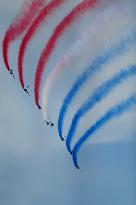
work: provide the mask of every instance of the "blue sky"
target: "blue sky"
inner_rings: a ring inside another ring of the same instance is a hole
[[[47,204],[52,205],[56,204],[63,205],[71,204],[72,205],[134,205],[136,200],[135,196],[136,180],[136,150],[136,130],[135,126],[136,114],[136,109],[124,115],[114,122],[110,123],[101,130],[88,141],[84,145],[79,154],[79,160],[83,170],[83,174],[75,169],[64,143],[60,142],[57,131],[57,126],[52,129],[46,127],[43,121],[41,112],[34,105],[33,94],[29,98],[20,88],[16,73],[16,81],[11,78],[7,72],[4,65],[1,51],[0,53],[0,93],[1,97],[0,104],[0,205],[40,205]],[[87,42],[93,42],[85,46],[82,52],[68,64],[68,71],[63,72],[50,95],[50,104],[48,107],[50,114],[56,124],[60,106],[64,97],[69,89],[71,84],[76,78],[78,74],[82,72],[88,62],[103,50],[104,46],[108,46],[115,42],[121,35],[123,31],[133,27],[135,16],[134,10],[135,6],[135,0],[121,0],[117,1],[109,1],[106,7],[104,6],[91,13],[87,13],[83,18],[68,30],[59,42],[48,64],[48,73],[55,64],[57,60],[68,47],[73,44],[79,32],[85,29],[89,22],[94,25],[91,36]],[[88,81],[81,93],[73,102],[66,117],[64,128],[64,132],[67,133],[73,114],[83,102],[94,88],[105,79],[112,75],[119,69],[132,62],[135,63],[135,44],[125,54],[105,67],[104,73],[100,73],[92,82],[91,87]],[[104,101],[92,111],[83,118],[75,136],[74,143],[78,138],[89,126],[91,121],[92,123],[103,114],[107,108],[135,91],[135,77],[121,86]],[[44,25],[32,41],[27,51],[24,65],[30,69],[25,69],[25,79],[30,81],[31,88],[33,84],[34,67],[36,64],[39,54],[44,42],[48,39],[56,23],[60,18],[60,11],[56,14],[56,22],[47,22],[48,32]],[[1,24],[0,36],[1,42],[8,26],[19,9],[23,0],[12,0],[12,5],[6,0],[0,2],[0,26]],[[9,58],[11,64],[16,70],[17,54],[20,39],[11,46]],[[104,29],[102,29],[100,18],[104,21]],[[61,16],[67,9],[62,8]],[[93,24],[93,20],[98,16],[98,20]],[[73,4],[69,4],[69,10]],[[115,32],[115,36],[110,34]],[[74,3],[81,2],[76,0]],[[99,21],[98,25],[94,24]],[[47,34],[45,39],[44,34]]]

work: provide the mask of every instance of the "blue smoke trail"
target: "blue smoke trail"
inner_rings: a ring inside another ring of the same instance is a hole
[[[130,77],[134,75],[136,75],[136,65],[130,65],[128,68],[124,69],[123,69],[112,77],[112,78],[106,81],[95,90],[94,89],[93,94],[91,94],[85,103],[82,104],[82,105],[77,111],[72,120],[72,121],[68,134],[66,141],[66,145],[69,152],[71,153],[71,145],[73,137],[74,134],[78,125],[78,123],[81,117],[85,115],[85,113],[89,111],[91,109],[99,102],[105,97],[116,87],[121,83],[126,80]]]
[[[136,93],[132,95],[126,100],[116,105],[107,111],[100,119],[96,121],[96,123],[91,126],[79,140],[75,145],[73,149],[72,155],[74,164],[76,168],[80,168],[79,167],[77,160],[77,155],[79,150],[84,142],[93,134],[99,129],[103,126],[108,122],[114,118],[118,117],[124,113],[125,112],[132,108],[133,108],[134,105],[136,105]]]
[[[62,136],[62,129],[65,115],[67,111],[69,105],[74,97],[78,92],[80,89],[80,88],[87,80],[101,69],[102,69],[104,65],[110,61],[112,59],[120,55],[126,50],[128,45],[134,43],[136,38],[136,32],[134,31],[130,32],[128,32],[128,34],[123,37],[117,44],[113,46],[101,55],[94,60],[89,67],[87,67],[83,73],[78,77],[76,81],[71,88],[64,100],[61,108],[58,120],[58,130],[61,140],[64,140]]]

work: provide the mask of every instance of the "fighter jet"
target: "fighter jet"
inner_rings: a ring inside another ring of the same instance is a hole
[[[41,109],[41,106],[38,105],[38,109]]]
[[[77,164],[76,169],[80,169],[80,168]]]
[[[71,156],[73,152],[74,151],[70,151]]]
[[[30,96],[29,92],[28,91],[29,86],[26,87],[28,88],[24,88],[24,91]]]
[[[27,89],[25,87],[24,90],[30,97],[30,95]]]
[[[61,141],[65,141],[66,135],[65,137],[61,137]]]
[[[10,69],[10,74],[13,75],[13,71],[14,70]]]
[[[49,125],[51,123],[45,120],[46,125]]]
[[[50,127],[53,127],[54,125],[55,124],[51,122],[50,125]]]
[[[10,69],[10,75],[12,75],[15,80],[15,77],[13,73],[13,71],[14,70]]]
[[[65,141],[65,140],[62,136],[61,141]]]

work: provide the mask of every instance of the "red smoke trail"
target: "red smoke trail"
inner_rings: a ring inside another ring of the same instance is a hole
[[[95,4],[96,4],[97,0],[84,0],[83,2],[79,4],[66,16],[64,18],[58,25],[55,29],[53,34],[49,40],[47,44],[43,50],[40,57],[36,71],[35,76],[34,88],[35,100],[36,105],[40,108],[39,103],[39,93],[41,81],[41,78],[45,68],[44,66],[45,66],[52,52],[55,47],[55,45],[57,41],[61,35],[65,30],[67,27],[71,25],[74,20],[78,17],[79,17],[79,14],[83,13],[88,10],[92,8],[94,8]]]
[[[38,29],[41,24],[45,19],[48,15],[50,15],[53,10],[54,10],[63,3],[66,1],[64,0],[53,0],[45,6],[40,12],[38,16],[37,16],[35,20],[30,27],[25,35],[23,39],[19,50],[18,61],[18,68],[19,78],[22,88],[24,88],[24,84],[23,71],[23,63],[25,51],[29,42],[33,36],[34,34]]]
[[[25,3],[23,7],[19,13],[18,13],[13,21],[6,32],[5,36],[4,37],[2,45],[3,53],[4,62],[8,71],[10,70],[10,68],[8,58],[8,52],[10,44],[18,37],[22,34],[31,22],[32,20],[36,15],[38,11],[43,5],[45,2],[45,0],[30,0],[26,2]]]

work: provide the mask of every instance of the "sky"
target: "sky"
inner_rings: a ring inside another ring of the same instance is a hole
[[[81,72],[82,73],[89,63],[106,48],[114,43],[127,31],[134,27],[135,12],[136,4],[135,0],[118,0],[113,1],[104,0],[104,4],[91,12],[88,12],[83,16],[68,29],[59,41],[47,65],[48,71],[43,75],[45,79],[63,53],[79,38],[81,33],[85,31],[89,24],[93,26],[90,30],[90,35],[76,57],[72,58],[53,87],[49,96],[49,102],[48,109],[51,117],[55,124],[54,128],[47,127],[43,121],[42,114],[36,107],[34,102],[33,89],[34,69],[37,63],[39,56],[41,50],[51,34],[55,26],[65,14],[69,12],[73,6],[80,2],[79,0],[67,1],[67,6],[62,6],[48,21],[43,24],[32,40],[26,52],[24,64],[24,71],[25,81],[30,83],[30,87],[31,97],[27,96],[21,89],[17,74],[17,61],[18,49],[21,42],[21,38],[12,44],[9,54],[10,63],[15,71],[16,80],[6,71],[2,56],[2,51],[0,51],[0,113],[0,205],[43,205],[47,204],[52,205],[56,204],[63,205],[91,205],[134,205],[136,200],[136,196],[135,192],[136,188],[136,130],[135,125],[136,117],[136,108],[117,119],[110,122],[89,139],[84,145],[80,151],[78,157],[83,173],[74,167],[71,157],[66,149],[65,143],[61,142],[58,136],[57,125],[58,114],[63,100],[71,86]],[[87,82],[80,92],[73,101],[67,114],[64,124],[64,135],[68,132],[69,127],[74,114],[80,106],[94,89],[104,81],[115,74],[120,68],[124,68],[131,63],[135,63],[136,45],[133,43],[125,53],[105,66],[104,70],[98,74],[95,78]],[[133,77],[116,89],[103,101],[81,119],[73,141],[72,146],[90,126],[90,122],[93,123],[104,114],[106,110],[134,92],[136,88],[135,77]],[[21,7],[23,0],[13,0],[11,5],[8,0],[0,0],[0,45],[6,30]]]

